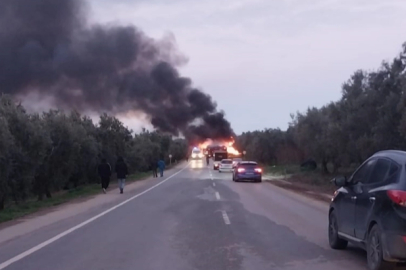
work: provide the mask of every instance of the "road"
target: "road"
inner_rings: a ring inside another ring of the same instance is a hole
[[[7,238],[18,226],[24,228],[24,222],[36,222],[32,220],[25,221],[12,227],[0,229],[0,269],[17,270],[23,269],[60,270],[98,269],[177,270],[273,269],[278,270],[336,270],[349,269],[353,270],[366,269],[365,252],[351,247],[345,251],[334,251],[329,248],[327,238],[327,204],[307,198],[267,183],[233,183],[230,173],[219,173],[206,167],[203,161],[191,161],[188,165],[184,164],[168,172],[164,178],[147,180],[131,189],[125,190],[125,194],[119,195],[116,190],[98,196],[95,200],[107,200],[90,207],[86,201],[77,209],[78,213],[69,215],[54,222],[47,218],[49,224],[33,229],[29,226],[25,226],[28,231],[17,236]]]

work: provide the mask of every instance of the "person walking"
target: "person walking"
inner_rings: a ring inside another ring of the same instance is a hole
[[[101,162],[98,167],[98,173],[101,179],[101,184],[103,192],[106,194],[106,189],[108,188],[110,180],[111,174],[112,174],[110,165],[104,157],[101,161]]]
[[[115,168],[115,169],[117,176],[120,192],[120,194],[123,194],[123,192],[125,184],[126,177],[128,174],[128,169],[127,165],[122,157],[119,157],[116,163]]]
[[[163,177],[163,173],[165,168],[165,163],[163,159],[160,159],[157,164],[160,172],[160,177]]]
[[[157,178],[158,177],[157,172],[157,167],[158,169],[157,163],[154,159],[153,161],[151,161],[150,165],[150,169],[151,169],[153,174],[153,178]]]

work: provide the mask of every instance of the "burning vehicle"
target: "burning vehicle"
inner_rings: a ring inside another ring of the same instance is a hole
[[[230,138],[229,140],[215,141],[209,139],[199,145],[200,150],[201,149],[205,149],[205,150],[204,154],[209,158],[213,158],[213,168],[214,170],[218,170],[221,160],[231,158],[237,158],[242,157],[241,153],[236,149],[233,147],[234,143],[234,139]]]

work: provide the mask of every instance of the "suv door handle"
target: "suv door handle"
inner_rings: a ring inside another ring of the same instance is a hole
[[[352,196],[351,198],[352,200],[356,200],[357,198],[357,196]]]
[[[369,198],[370,202],[373,202],[377,199],[375,197],[371,197]]]

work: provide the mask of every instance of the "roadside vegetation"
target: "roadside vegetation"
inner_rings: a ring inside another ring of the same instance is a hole
[[[400,53],[390,62],[383,62],[379,69],[372,71],[358,70],[342,86],[342,96],[340,100],[327,104],[320,108],[311,107],[305,112],[300,112],[291,115],[292,119],[287,130],[269,129],[244,133],[237,138],[238,149],[247,151],[247,159],[252,159],[266,165],[268,173],[280,175],[290,175],[289,181],[328,186],[331,179],[335,175],[349,174],[367,158],[376,152],[382,150],[391,149],[406,150],[406,42]],[[310,158],[319,166],[313,171],[305,171],[299,165]]]
[[[0,101],[0,220],[10,219],[9,211],[27,208],[27,211],[21,210],[24,214],[42,206],[59,204],[73,198],[101,190],[97,184],[101,181],[97,174],[97,167],[102,157],[106,158],[113,168],[118,155],[124,157],[134,178],[138,178],[150,170],[149,163],[163,157],[169,165],[169,154],[172,154],[172,161],[184,159],[187,151],[187,142],[181,139],[174,139],[169,135],[143,130],[140,134],[135,134],[116,118],[106,114],[101,115],[99,122],[95,123],[88,117],[75,112],[65,113],[61,111],[53,110],[40,114],[32,114],[27,112],[24,107],[12,101],[10,97],[2,94]],[[115,181],[112,176],[111,184]],[[18,215],[10,214],[13,218]]]
[[[3,222],[12,220],[31,214],[35,213],[41,210],[44,210],[50,207],[54,207],[71,201],[74,201],[91,197],[91,195],[100,194],[100,185],[94,183],[80,186],[67,190],[63,190],[59,192],[54,193],[52,197],[48,199],[44,200],[38,200],[37,198],[33,197],[29,199],[24,202],[15,203],[11,202],[8,203],[7,207],[0,212],[0,223]],[[142,180],[152,175],[152,172],[140,172],[130,175],[126,181],[127,184],[137,181]],[[118,188],[117,182],[113,180],[110,184],[108,190],[114,190]]]

